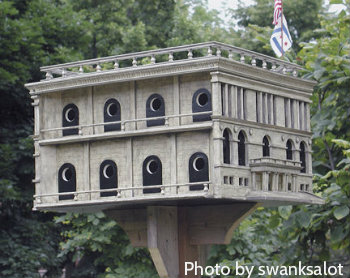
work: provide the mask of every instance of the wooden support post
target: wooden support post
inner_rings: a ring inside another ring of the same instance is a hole
[[[178,239],[178,222],[177,207],[147,207],[147,238],[148,248],[160,278],[173,277],[178,277],[179,272]]]
[[[242,220],[254,211],[258,205],[257,203],[235,203],[226,205],[204,205],[187,207],[167,206],[151,206],[146,208],[123,210],[113,210],[105,211],[106,214],[116,220],[128,235],[133,246],[144,247],[148,248],[158,273],[161,278],[194,278],[199,277],[190,272],[185,275],[185,262],[197,262],[198,265],[205,266],[206,260],[208,253],[208,247],[212,244],[228,244],[231,240],[234,231]]]
[[[194,272],[190,272],[189,275],[185,276],[185,262],[193,262],[199,260],[199,253],[198,246],[190,244],[189,228],[188,209],[185,207],[181,207],[178,209],[179,223],[179,228],[178,232],[179,240],[179,255],[178,253],[179,261],[179,277],[194,277],[192,278],[200,277],[194,275]]]

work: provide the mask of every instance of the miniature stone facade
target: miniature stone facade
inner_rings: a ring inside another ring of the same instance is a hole
[[[235,202],[239,201],[260,203],[267,205],[306,203],[322,204],[322,200],[312,194],[312,171],[310,117],[310,98],[314,83],[297,77],[298,66],[256,53],[220,43],[205,43],[90,60],[42,68],[46,73],[46,80],[26,85],[34,101],[35,121],[35,177],[36,192],[33,209],[61,211],[92,211],[146,204],[209,203],[221,200]],[[150,63],[145,63],[145,57],[150,57]]]

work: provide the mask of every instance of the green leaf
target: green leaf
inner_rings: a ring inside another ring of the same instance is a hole
[[[348,214],[349,216],[349,207],[345,206],[347,205],[342,205],[344,206],[338,207],[333,211],[333,213],[334,217],[338,220],[340,220],[347,216]]]
[[[300,227],[306,228],[310,225],[311,217],[312,215],[308,212],[302,212],[298,215],[297,220],[297,222],[302,226]]]
[[[292,210],[292,206],[280,206],[279,208],[278,206],[278,211],[280,215],[283,219],[287,220],[291,214]]]

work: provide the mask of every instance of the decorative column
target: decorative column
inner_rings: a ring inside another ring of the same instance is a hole
[[[130,95],[129,93],[130,99],[130,119],[132,119],[132,120],[137,118],[136,105],[136,97],[137,85],[136,81],[131,81],[130,84]],[[127,123],[128,129],[125,130],[133,130],[137,129],[137,123],[135,122]]]
[[[267,172],[263,172],[262,175],[262,190],[264,191],[268,191],[269,174],[268,172]]]
[[[173,79],[173,103],[174,115],[178,115],[181,114],[180,108],[181,110],[180,101],[180,97],[179,80],[179,76],[174,76]],[[174,125],[177,126],[181,124],[181,118],[173,118],[172,120]]]
[[[273,96],[274,95],[270,94],[270,98],[269,99],[270,103],[269,107],[270,105],[269,113],[270,117],[270,121],[269,124],[274,124],[274,115],[273,111],[274,112],[273,100]]]
[[[282,176],[282,191],[288,191],[288,186],[287,182],[288,184],[287,178],[287,174],[284,173]]]
[[[35,163],[35,177],[32,181],[35,185],[35,194],[40,194],[43,193],[39,191],[40,185],[40,177],[39,173],[41,172],[40,147],[39,142],[40,137],[41,139],[41,134],[40,129],[41,131],[40,114],[40,101],[39,96],[35,95],[33,91],[30,91],[31,97],[33,101],[32,105],[34,109],[34,134],[33,138],[34,142],[34,153],[33,155]],[[42,200],[38,199],[40,200],[34,200],[36,203],[36,201],[40,202]]]
[[[291,118],[290,103],[290,99],[288,98],[284,101],[286,101],[285,110],[285,117],[286,121],[285,126],[287,127],[291,127]]]
[[[221,84],[219,81],[218,76],[218,72],[211,73],[212,75],[211,81],[212,91],[212,110],[213,116],[221,116],[222,114],[222,108],[221,89]]]
[[[253,172],[251,174],[252,185],[251,186],[253,190],[256,190],[257,186],[256,188],[256,174],[257,173]]]
[[[231,107],[232,111],[232,116],[233,118],[237,118],[237,86],[233,86],[232,89],[231,99],[232,98],[231,104],[232,108]]]
[[[308,103],[305,108],[306,108],[306,130],[309,131],[310,131],[310,106]]]
[[[272,173],[273,176],[272,181],[272,191],[278,191],[278,173]]]
[[[262,92],[258,92],[256,93],[257,101],[257,108],[256,106],[257,112],[257,122],[261,123],[262,121],[263,123],[262,116]]]
[[[224,98],[222,102],[224,106],[223,108],[224,114],[224,116],[228,117],[229,115],[228,111],[229,111],[228,103],[229,104],[228,98],[229,100],[228,95],[228,84],[225,84],[224,87]]]
[[[305,130],[304,121],[304,104],[303,102],[299,102],[299,126],[300,130]]]
[[[296,174],[292,174],[292,190],[293,192],[297,192],[297,186],[296,179],[297,175]]]
[[[221,175],[220,168],[216,166],[218,166],[223,164],[223,144],[222,131],[221,131],[219,122],[217,120],[213,120],[212,140],[213,148],[213,152],[211,153],[212,157],[212,161],[213,165],[212,166],[212,170],[211,174],[213,185],[221,184]]]

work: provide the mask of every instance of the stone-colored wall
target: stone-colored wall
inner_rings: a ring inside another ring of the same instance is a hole
[[[104,107],[107,100],[113,98],[117,100],[120,104],[121,108],[121,120],[132,119],[134,118],[132,114],[133,110],[130,106],[133,94],[134,93],[132,89],[131,82],[126,82],[122,83],[116,83],[93,87],[93,108],[92,106],[93,113],[93,123],[104,123]],[[93,129],[95,134],[102,133],[104,132],[104,126],[97,126]],[[127,125],[126,128],[130,130],[131,125]]]
[[[136,119],[146,118],[146,103],[149,97],[154,94],[158,94],[162,96],[164,100],[165,106],[165,115],[174,115],[173,96],[173,89],[174,91],[173,78],[171,77],[165,77],[167,78],[162,78],[145,80],[141,80],[136,82]],[[147,127],[145,121],[137,122],[137,129],[143,129]]]
[[[207,73],[200,73],[197,74],[184,75],[179,78],[180,84],[180,114],[188,114],[192,113],[192,99],[193,95],[198,89],[203,88],[207,89],[212,95],[210,80],[210,75]],[[182,124],[188,124],[192,123],[192,117],[184,117],[180,119]]]
[[[196,152],[201,152],[206,153],[210,162],[209,149],[209,133],[204,131],[180,133],[175,136],[161,135],[143,137],[127,138],[112,140],[107,140],[89,143],[64,145],[55,147],[47,146],[42,148],[41,158],[43,166],[41,170],[41,177],[44,182],[40,184],[40,191],[36,194],[49,194],[58,192],[58,172],[60,167],[65,163],[70,163],[75,167],[77,180],[77,191],[99,190],[100,186],[100,165],[105,160],[111,160],[116,163],[118,172],[118,188],[142,187],[143,183],[142,172],[143,162],[148,156],[155,155],[161,160],[162,166],[162,184],[170,184],[189,183],[188,164],[189,158]],[[132,197],[132,191],[123,192],[123,197]],[[90,198],[95,199],[99,198],[99,193],[92,193]],[[137,190],[134,195],[142,194],[141,190]],[[167,190],[175,194],[175,188]],[[82,195],[77,198],[82,201]]]

